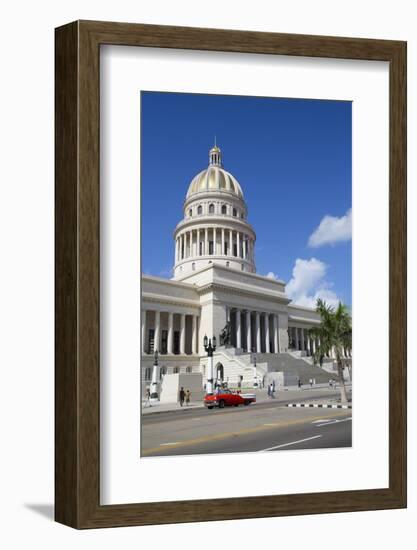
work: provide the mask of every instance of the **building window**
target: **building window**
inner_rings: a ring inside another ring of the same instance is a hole
[[[241,219],[244,219],[244,214],[242,211],[240,218],[241,216]]]
[[[237,209],[235,208],[233,208],[233,216],[236,217],[237,215]]]
[[[195,264],[193,261],[192,266],[192,270],[195,271]]]
[[[174,355],[175,354],[179,354],[180,350],[180,332],[178,331],[174,331],[173,346]]]
[[[174,367],[173,369],[173,373],[176,374],[180,373],[179,372],[179,367]]]
[[[199,244],[199,254],[200,256],[203,255],[203,244],[202,240]]]
[[[186,366],[186,373],[191,373],[192,371],[192,367],[188,366],[187,368]]]
[[[161,347],[161,353],[163,354],[167,354],[167,349],[168,331],[166,330],[162,330]]]
[[[149,329],[148,336],[148,352],[149,354],[153,354],[154,352],[154,329]]]
[[[197,209],[197,214],[200,215],[202,214],[202,207],[200,204]]]
[[[221,212],[222,214],[226,214],[227,213],[227,209],[226,205],[222,205]]]
[[[192,217],[192,210],[190,207],[189,212],[189,216]]]
[[[209,207],[209,214],[214,214],[215,209],[214,204],[210,204]]]
[[[150,381],[151,379],[151,368],[149,367],[148,366],[145,370],[145,381]]]

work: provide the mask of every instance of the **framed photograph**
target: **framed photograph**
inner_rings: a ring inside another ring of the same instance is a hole
[[[77,21],[56,30],[56,520],[77,529],[399,508],[406,507],[406,42],[84,21]]]

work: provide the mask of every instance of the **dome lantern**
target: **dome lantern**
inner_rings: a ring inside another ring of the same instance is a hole
[[[213,166],[217,166],[221,167],[222,163],[221,162],[221,151],[219,147],[215,144],[213,148],[210,149],[209,156],[209,165]]]

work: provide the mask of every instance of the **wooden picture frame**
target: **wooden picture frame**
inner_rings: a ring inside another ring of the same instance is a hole
[[[57,521],[75,528],[92,528],[282,516],[396,508],[406,507],[406,42],[269,33],[86,21],[77,21],[56,29],[56,291],[55,444],[56,484],[55,517]],[[100,200],[99,171],[99,66],[100,46],[107,44],[150,47],[364,60],[389,61],[390,102],[389,155],[389,424],[389,488],[380,489],[238,498],[115,505],[100,505],[99,492],[100,396],[99,311],[99,206]]]

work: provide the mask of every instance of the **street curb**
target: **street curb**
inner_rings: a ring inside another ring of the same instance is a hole
[[[328,404],[306,403],[291,403],[286,405],[288,407],[301,407],[322,408],[343,409],[352,409],[352,405],[336,405]]]
[[[143,417],[144,416],[167,413],[175,413],[186,412],[196,410],[200,410],[206,408],[203,406],[200,406],[196,407],[187,407],[176,409],[161,410],[157,410],[153,412],[145,413],[143,413]],[[141,413],[142,415],[142,410]]]

